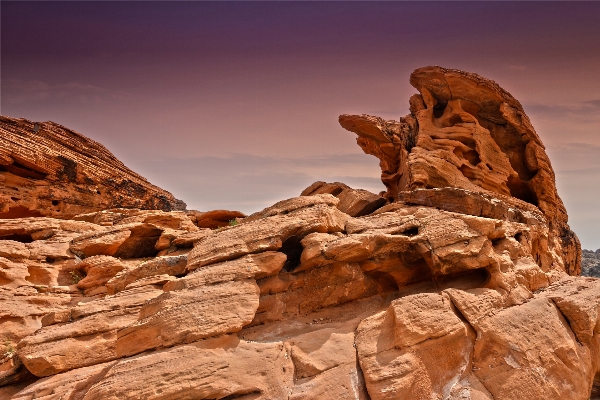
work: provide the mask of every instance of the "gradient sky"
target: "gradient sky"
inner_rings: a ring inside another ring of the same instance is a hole
[[[1,114],[38,121],[53,120],[104,144],[129,167],[186,202],[190,209],[208,210],[222,208],[253,212],[298,193],[315,180],[340,181],[376,192],[383,190],[377,158],[362,154],[352,134],[339,127],[336,117],[343,113],[366,113],[394,120],[408,113],[408,98],[417,91],[408,84],[409,73],[420,66],[437,65],[475,72],[494,80],[520,100],[546,146],[556,172],[559,191],[570,215],[570,223],[586,249],[600,248],[600,2],[97,2],[1,1]]]

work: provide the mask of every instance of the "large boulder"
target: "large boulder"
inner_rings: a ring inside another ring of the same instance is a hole
[[[362,189],[354,189],[340,182],[329,183],[317,181],[302,191],[301,196],[310,196],[320,194],[331,194],[341,200],[336,207],[341,211],[353,217],[357,217],[369,214],[384,205],[386,201],[383,197]]]
[[[205,212],[193,211],[188,211],[189,216],[199,228],[203,228],[216,229],[234,224],[237,219],[246,217],[246,215],[240,211],[224,210],[214,210]]]

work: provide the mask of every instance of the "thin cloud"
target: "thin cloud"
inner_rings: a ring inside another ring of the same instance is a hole
[[[557,174],[564,174],[588,171],[600,171],[600,146],[587,143],[568,143],[564,144],[547,146],[547,152],[551,160]]]
[[[98,104],[106,102],[116,96],[123,96],[119,93],[115,94],[104,88],[90,84],[75,82],[52,84],[37,80],[26,80],[10,79],[3,89],[3,95],[8,103],[13,104],[41,101],[46,101],[54,99],[63,99],[71,101],[74,99],[81,103],[91,103]]]
[[[377,193],[384,189],[379,177],[380,172],[376,158],[362,154],[344,154],[320,157],[287,158],[265,157],[243,154],[233,154],[226,157],[203,157],[179,159],[167,158],[156,160],[138,159],[133,168],[155,184],[168,190],[188,204],[188,208],[204,210],[225,208],[236,209],[249,213],[263,209],[282,199],[298,196],[303,189],[318,180],[333,182],[337,181],[345,183],[352,187],[365,189]]]
[[[7,82],[7,87],[3,88],[4,93],[8,93],[8,102],[14,104],[34,101],[47,100],[51,95],[51,87],[48,83],[36,80],[23,81],[21,80],[12,79]]]
[[[596,100],[594,100],[584,101],[583,103],[597,109],[600,109],[600,99]]]
[[[587,117],[591,116],[600,117],[599,113],[600,109],[600,100],[589,100],[576,103],[568,104],[547,104],[537,103],[527,104],[524,106],[526,113],[557,116],[558,115],[563,115],[573,117]]]

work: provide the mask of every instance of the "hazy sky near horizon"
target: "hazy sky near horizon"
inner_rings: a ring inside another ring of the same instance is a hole
[[[553,162],[560,194],[567,207],[571,225],[587,249],[600,248],[600,30],[600,2],[175,2],[1,1],[1,114],[38,121],[52,120],[102,143],[129,167],[186,202],[189,209],[236,209],[252,213],[284,198],[293,197],[315,180],[340,181],[376,192],[383,190],[377,158],[362,154],[353,134],[339,127],[336,117],[341,113],[373,114],[392,120],[408,113],[408,99],[415,91],[407,81],[413,69],[431,64],[475,72],[499,83],[524,105]]]

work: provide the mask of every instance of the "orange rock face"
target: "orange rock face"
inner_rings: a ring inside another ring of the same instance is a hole
[[[319,194],[332,194],[340,200],[336,208],[353,217],[356,217],[370,214],[385,204],[385,199],[380,196],[376,195],[365,190],[357,189],[353,189],[342,183],[337,182],[331,184],[319,181],[314,183],[303,191],[300,196],[313,196]]]
[[[399,121],[385,121],[380,118],[366,115],[341,115],[339,121],[342,126],[358,135],[357,142],[365,152],[379,157],[382,170],[382,180],[388,189],[386,196],[389,202],[407,199],[403,192],[420,189],[459,188],[496,197],[503,202],[523,208],[519,201],[533,205],[540,209],[548,221],[553,243],[559,248],[567,272],[579,276],[581,251],[578,239],[568,226],[566,210],[556,190],[554,173],[543,145],[519,102],[494,82],[472,73],[438,67],[423,67],[411,73],[410,82],[420,93],[410,98],[410,114]]]
[[[118,207],[162,210],[169,211],[185,209],[185,203],[174,198],[170,193],[151,184],[144,178],[130,170],[102,145],[62,126],[51,122],[36,123],[23,119],[17,119],[2,116],[0,120],[0,218],[16,218],[32,216],[47,216],[57,218],[69,218],[78,214]]]
[[[247,217],[220,210],[208,213],[114,208],[77,215],[70,219],[39,217],[0,219],[0,399],[151,399],[378,400],[382,399],[513,400],[586,400],[600,392],[600,279],[577,277],[576,241],[563,240],[560,228],[569,229],[539,138],[514,127],[509,117],[523,112],[518,103],[494,84],[472,74],[433,68],[417,70],[411,79],[422,93],[411,100],[413,114],[396,122],[365,116],[341,116],[342,124],[358,132],[361,147],[380,158],[388,193],[383,197],[339,183],[315,182],[298,197],[281,201]],[[503,140],[515,133],[530,139],[521,147]],[[532,172],[533,159],[539,160],[536,174]],[[544,193],[535,179],[548,185]]]
[[[192,211],[188,212],[190,217],[198,227],[203,228],[215,229],[227,226],[234,223],[237,219],[246,217],[246,215],[238,211],[220,210],[214,210],[212,211],[204,212]]]

